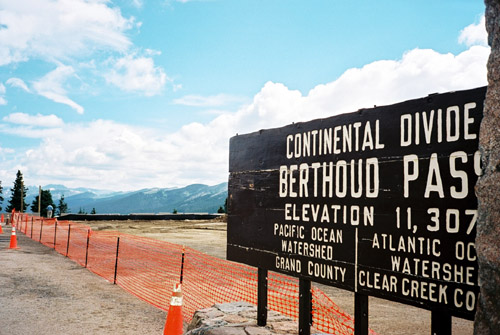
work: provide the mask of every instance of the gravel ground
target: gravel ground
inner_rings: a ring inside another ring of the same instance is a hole
[[[11,227],[3,227],[4,233],[0,235],[0,335],[35,334],[41,335],[104,334],[162,334],[166,313],[129,294],[120,288],[87,270],[76,263],[45,246],[28,238],[22,234],[18,234],[18,249],[8,249],[10,241]]]

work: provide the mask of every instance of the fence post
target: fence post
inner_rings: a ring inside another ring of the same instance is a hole
[[[431,313],[431,335],[452,335],[452,319],[450,314],[445,312],[439,311],[434,311],[434,309]]]
[[[31,221],[31,239],[33,239],[33,229],[34,219],[32,216]]]
[[[183,244],[182,252],[181,265],[180,280],[180,284],[182,284],[183,280],[183,271],[184,267],[185,253],[185,247]]]
[[[310,335],[310,329],[312,322],[312,310],[311,287],[311,281],[305,279],[299,278],[299,335]]]
[[[88,258],[89,241],[90,233],[90,229],[88,229],[87,234],[86,252],[85,263],[85,268],[87,268]]]
[[[368,335],[368,296],[364,294],[355,293],[355,307],[354,330],[354,335]]]
[[[266,326],[267,322],[268,298],[268,270],[258,267],[258,299],[257,322],[257,326]]]
[[[56,243],[57,227],[57,220],[55,221],[54,236],[54,250],[56,250]]]
[[[40,232],[40,236],[39,241],[41,244],[42,240],[41,242],[42,238],[43,223],[43,217],[41,220]]]
[[[117,272],[118,261],[119,251],[120,237],[117,237],[117,241],[116,254],[115,262],[114,279],[113,284],[116,284]]]
[[[68,233],[67,242],[66,257],[68,257],[69,249],[70,240],[71,224],[68,224]]]

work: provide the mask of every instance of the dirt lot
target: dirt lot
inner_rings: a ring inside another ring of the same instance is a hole
[[[47,247],[26,237],[22,234],[18,234],[18,245],[20,249],[7,249],[10,241],[10,227],[4,229],[4,234],[0,235],[0,335],[40,334],[38,335],[121,334],[129,335],[136,334],[162,334],[166,313],[140,300],[114,285]]]
[[[0,262],[2,266],[0,292],[0,335],[33,333],[35,329],[38,334],[109,334],[118,332],[124,334],[160,334],[166,314],[150,306],[51,250],[22,236],[20,238],[21,251],[5,250],[8,245],[5,241],[7,234],[0,235]],[[96,230],[117,230],[128,233],[154,238],[188,246],[217,257],[225,258],[226,226],[225,222],[211,221],[88,221],[84,222]],[[370,317],[369,326],[380,334],[394,335],[415,334],[430,334],[430,312],[420,309],[376,298],[370,298],[369,313]],[[324,286],[320,287],[343,309],[349,313],[353,313],[354,296],[351,292]],[[473,322],[461,319],[453,318],[453,335],[467,335],[473,333]],[[88,325],[90,331],[82,331],[81,324]]]

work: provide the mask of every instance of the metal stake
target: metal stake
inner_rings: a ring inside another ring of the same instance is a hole
[[[54,237],[54,250],[56,250],[56,243],[57,227],[57,219],[55,222]]]
[[[41,220],[40,232],[40,236],[39,241],[41,244],[42,238],[43,223],[43,217]]]
[[[180,284],[182,284],[183,280],[183,271],[184,267],[185,251],[185,247],[183,244],[182,254],[181,265],[180,280]]]
[[[68,227],[68,231],[67,244],[66,257],[68,257],[69,249],[70,240],[71,224],[69,224]]]
[[[116,284],[117,272],[118,263],[119,249],[120,237],[117,237],[117,242],[116,253],[115,262],[114,279],[113,284]]]
[[[89,242],[90,232],[90,228],[87,233],[87,238],[86,251],[85,264],[85,268],[87,268],[88,256]]]

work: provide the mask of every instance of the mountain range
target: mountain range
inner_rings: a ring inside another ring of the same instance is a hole
[[[68,206],[68,212],[73,213],[84,212],[89,213],[94,209],[98,214],[162,213],[171,213],[175,210],[180,213],[216,213],[219,208],[224,206],[227,196],[227,182],[213,186],[194,184],[179,188],[153,188],[127,192],[121,192],[84,188],[69,188],[62,185],[51,184],[42,187],[43,190],[50,190],[53,201],[57,206],[62,195]],[[28,186],[26,201],[30,207],[38,192],[38,186]],[[4,192],[5,204],[10,196]]]

